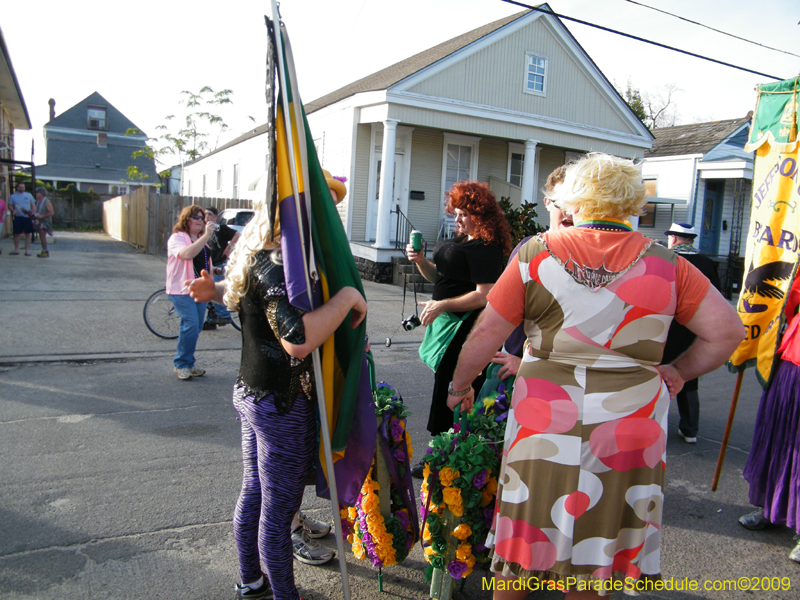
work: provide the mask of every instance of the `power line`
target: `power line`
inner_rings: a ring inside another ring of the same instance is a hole
[[[515,5],[554,16],[558,18],[571,21],[608,32],[666,49],[711,62],[753,74],[781,81],[786,78],[772,75],[752,70],[729,63],[663,44],[637,36],[616,30],[579,19],[556,13],[550,10],[528,5],[514,0],[501,0],[507,3]]]
[[[684,21],[706,28],[710,30],[760,47],[800,58],[800,55],[787,51],[772,47],[718,29],[690,19],[669,12],[655,7],[640,3],[635,0],[624,0],[624,1],[665,14]]]

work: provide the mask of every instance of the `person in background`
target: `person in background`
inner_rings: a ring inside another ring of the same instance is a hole
[[[35,209],[35,202],[31,194],[25,191],[25,185],[20,181],[16,186],[16,192],[10,195],[8,206],[13,217],[13,226],[14,250],[8,254],[13,255],[19,255],[19,248],[20,236],[24,234],[25,244],[25,256],[30,256],[29,249],[31,241],[31,236],[34,230],[31,217],[34,213]]]
[[[0,196],[0,230],[2,230],[4,226],[5,222],[5,218],[8,208],[6,201]],[[0,254],[2,254],[2,249],[0,249]],[[5,231],[4,234],[5,236]]]
[[[800,317],[797,312],[800,305],[800,277],[796,276],[788,294],[783,316],[787,325],[775,357],[774,374],[767,389],[762,393],[756,417],[751,450],[743,471],[743,477],[749,484],[749,502],[758,509],[739,518],[740,525],[750,530],[759,530],[777,526],[791,527],[800,536]],[[790,560],[800,564],[800,540],[789,553]]]
[[[675,222],[665,234],[668,238],[668,247],[699,269],[717,290],[722,290],[715,262],[705,255],[699,254],[693,243],[698,234],[692,225]],[[699,427],[700,405],[698,390],[699,385],[698,378],[686,382],[676,397],[679,414],[678,434],[689,444],[696,444]],[[671,363],[692,344],[695,338],[693,333],[676,321],[672,321],[664,350],[663,363]]]
[[[36,257],[49,257],[49,253],[47,243],[47,235],[53,236],[52,221],[54,214],[54,209],[51,202],[47,197],[47,190],[43,187],[36,188],[36,206],[34,219],[38,227],[38,231],[42,247],[42,251]]]
[[[205,223],[203,210],[201,206],[189,205],[182,210],[168,242],[168,256],[166,272],[166,291],[181,319],[176,355],[174,359],[174,370],[180,380],[188,380],[205,375],[205,370],[196,367],[194,353],[205,315],[205,304],[198,304],[190,297],[188,288],[184,285],[185,281],[200,277],[201,271],[212,272],[213,264],[210,258],[210,250],[206,244],[213,234],[215,229],[214,223]]]
[[[288,302],[280,240],[280,223],[276,219],[274,229],[267,199],[254,200],[255,215],[245,228],[241,239],[234,249],[225,280],[215,284],[207,272],[199,279],[186,282],[191,295],[200,305],[213,299],[225,302],[229,309],[238,311],[242,327],[242,355],[238,378],[233,390],[233,403],[240,416],[242,433],[243,481],[233,520],[242,584],[237,586],[237,599],[266,600],[276,598],[297,600],[298,596],[291,558],[313,565],[328,562],[335,554],[312,541],[302,526],[321,527],[321,535],[329,533],[330,525],[308,520],[299,513],[306,482],[313,471],[317,453],[316,394],[311,353],[323,344],[347,318],[354,329],[367,315],[366,299],[354,288],[346,286],[318,309],[305,313]]]
[[[523,353],[523,348],[526,337],[522,323],[509,336],[505,342],[502,349],[496,353],[491,362],[501,365],[497,375],[504,380],[517,374]],[[549,197],[553,192],[564,180],[567,165],[561,165],[551,172],[546,181],[544,193],[544,203],[549,215],[549,232],[554,233],[565,227],[571,227],[573,223],[572,217],[556,207]],[[516,245],[509,258],[510,263],[518,252],[533,236],[527,236]]]
[[[446,403],[453,373],[462,344],[486,303],[486,297],[504,268],[504,257],[511,249],[509,226],[494,194],[486,183],[475,181],[464,181],[455,184],[447,193],[446,212],[455,215],[457,237],[439,243],[434,250],[432,263],[425,256],[425,248],[417,253],[409,243],[406,247],[407,258],[415,264],[424,278],[435,283],[431,301],[419,303],[425,307],[420,316],[421,324],[427,327],[425,345],[430,341],[439,339],[441,359],[435,371],[434,386],[427,429],[432,436],[448,431],[453,424],[453,415]],[[462,320],[449,341],[441,336],[440,327],[456,317]],[[411,469],[412,476],[422,478],[424,465],[421,461]],[[473,384],[478,390],[485,379],[485,372],[476,373]]]
[[[735,310],[696,268],[676,254],[631,229],[624,220],[640,213],[646,199],[640,172],[632,161],[593,152],[567,168],[564,182],[551,196],[557,208],[573,216],[575,226],[539,235],[522,248],[488,295],[488,304],[464,346],[455,370],[447,406],[470,410],[475,400],[470,383],[513,329],[524,321],[528,339],[509,410],[494,518],[487,545],[493,547],[492,566],[496,583],[495,600],[522,600],[531,591],[517,580],[532,577],[562,585],[569,599],[600,597],[596,590],[660,578],[660,543],[666,444],[666,417],[671,396],[679,392],[684,382],[721,366],[744,337],[744,328]],[[698,335],[693,345],[672,364],[660,364],[668,326],[674,317]]]
[[[211,260],[215,266],[213,276],[215,283],[224,280],[224,275],[229,256],[241,234],[224,223],[218,224],[218,211],[216,207],[208,206],[204,211],[206,221],[215,224],[215,231],[208,243],[211,253]],[[211,303],[202,330],[212,330],[219,326],[230,324],[232,320],[229,312],[223,304]]]

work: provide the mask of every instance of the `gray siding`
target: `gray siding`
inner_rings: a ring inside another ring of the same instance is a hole
[[[444,137],[441,131],[423,128],[417,128],[413,131],[409,189],[415,191],[423,191],[425,195],[425,201],[409,200],[408,207],[408,218],[423,234],[431,250],[437,237],[440,216],[444,199],[441,191],[443,149]]]
[[[367,199],[369,172],[371,125],[358,125],[357,134],[357,145],[355,153],[356,168],[354,180],[350,190],[353,214],[352,218],[351,239],[356,242],[365,240],[367,209]]]
[[[477,177],[479,181],[488,182],[490,176],[494,176],[505,181],[507,180],[508,160],[509,151],[507,141],[496,138],[484,138],[480,140],[479,151],[479,160],[477,172]]]
[[[428,96],[448,98],[472,104],[497,107],[519,112],[550,117],[571,122],[589,123],[594,126],[621,132],[635,133],[633,127],[620,113],[607,94],[599,88],[595,80],[575,58],[543,20],[539,19],[510,35],[458,62],[449,68],[414,86],[409,91]],[[525,93],[524,88],[528,50],[548,59],[546,78],[546,97]]]

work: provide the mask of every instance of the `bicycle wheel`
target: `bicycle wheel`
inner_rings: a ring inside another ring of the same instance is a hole
[[[146,302],[143,311],[143,315],[146,326],[152,333],[159,337],[166,339],[174,339],[178,338],[181,320],[170,299],[165,290],[161,289],[152,294]]]
[[[232,324],[233,326],[237,331],[241,331],[241,326],[239,316],[237,311],[230,311],[229,310],[232,321],[231,325]]]

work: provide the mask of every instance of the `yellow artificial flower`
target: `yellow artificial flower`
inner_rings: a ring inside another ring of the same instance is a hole
[[[459,503],[458,504],[450,505],[448,507],[455,517],[462,517],[464,512],[464,509],[463,504]]]
[[[429,465],[430,464],[426,462],[424,466],[423,473],[423,479],[426,483],[426,485],[431,473]]]
[[[405,436],[407,448],[407,454],[410,462],[413,457],[413,448],[410,435],[406,429]]]
[[[380,489],[380,485],[375,481],[368,476],[364,483],[362,487],[362,494],[367,495]]]
[[[461,561],[468,562],[469,558],[473,556],[471,551],[472,547],[469,543],[463,542],[459,545],[456,551],[456,558]]]
[[[484,490],[488,490],[491,494],[496,494],[498,485],[497,479],[493,477],[489,477],[484,487]]]
[[[488,398],[488,397],[482,400],[484,408],[487,411],[494,406],[495,402],[496,401],[492,398]]]
[[[428,524],[426,521],[423,533],[423,540],[427,542],[430,542],[432,538],[432,535],[429,529]]]
[[[360,541],[357,540],[353,543],[352,548],[353,552],[356,558],[360,560],[363,560],[365,556],[365,551],[363,546]]]
[[[468,539],[472,534],[471,526],[465,523],[461,523],[452,531],[451,535],[462,541]]]
[[[443,491],[443,495],[444,501],[449,509],[455,514],[454,506],[462,504],[461,490],[458,488],[450,487],[446,487]]]
[[[432,556],[436,555],[436,553],[432,546],[426,546],[424,549],[425,554],[426,558]]]
[[[443,486],[452,486],[455,479],[457,479],[460,475],[459,471],[453,471],[451,467],[448,466],[439,471],[439,478]]]
[[[347,513],[348,511],[348,518],[352,521],[356,520],[357,518],[357,511],[356,507],[349,507]]]
[[[348,519],[348,511],[346,508],[342,508],[341,510],[340,508],[340,518],[343,519]]]
[[[427,479],[424,479],[421,487],[421,491],[424,493],[425,497],[423,500],[424,503],[427,499],[428,487]]]
[[[354,539],[354,535],[353,534],[349,534],[347,537],[347,542],[351,544],[352,545]]]

